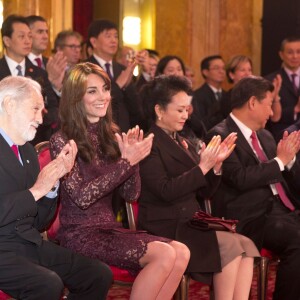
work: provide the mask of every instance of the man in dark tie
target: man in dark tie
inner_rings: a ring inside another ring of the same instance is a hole
[[[32,47],[31,51],[28,56],[28,57],[33,64],[41,68],[46,69],[46,66],[48,59],[47,57],[43,56],[43,54],[47,49],[49,42],[49,33],[47,21],[41,16],[35,15],[31,15],[27,17],[26,18],[26,19],[29,25],[31,31],[32,37]]]
[[[266,76],[267,79],[271,81],[275,78],[277,74],[280,74],[282,78],[282,83],[279,95],[281,97],[282,115],[278,122],[274,122],[268,121],[267,127],[272,133],[276,141],[280,139],[285,128],[291,125],[300,119],[300,103],[299,99],[300,93],[299,87],[300,79],[300,37],[288,37],[282,41],[279,53],[279,55],[282,61],[282,65],[280,69]]]
[[[40,83],[42,87],[43,95],[45,104],[44,119],[43,125],[39,127],[35,139],[31,141],[34,145],[39,142],[49,140],[52,133],[56,130],[58,115],[58,99],[54,92],[48,79],[47,72],[41,68],[36,66],[28,59],[27,55],[30,53],[32,44],[32,34],[25,18],[21,16],[13,15],[9,15],[4,21],[2,25],[1,31],[3,43],[5,50],[5,55],[0,60],[0,80],[10,75],[15,76],[24,76],[29,77]]]
[[[193,112],[190,118],[191,126],[193,130],[199,138],[203,138],[207,131],[223,119],[220,107],[220,103],[222,96],[223,91],[222,88],[222,84],[224,81],[226,76],[225,67],[225,63],[220,55],[214,55],[204,58],[201,62],[200,67],[202,75],[205,80],[205,82],[201,87],[194,91],[194,94],[192,100]]]
[[[44,106],[40,85],[31,79],[20,76],[9,76],[0,81],[0,201],[0,289],[17,299],[44,300],[59,300],[65,285],[70,292],[68,299],[88,300],[95,299],[105,299],[112,280],[112,275],[109,267],[97,260],[93,260],[74,253],[51,242],[43,240],[40,233],[46,229],[55,214],[57,206],[57,192],[59,185],[58,180],[69,172],[73,166],[77,151],[77,147],[73,140],[69,142],[57,158],[53,160],[40,171],[36,153],[32,145],[27,143],[34,138],[38,127],[42,122],[42,113]]]
[[[118,50],[118,32],[117,27],[112,21],[100,19],[102,20],[95,20],[90,24],[88,32],[88,40],[93,49],[93,55],[87,60],[102,67],[107,73],[111,79],[112,87],[111,86],[113,116],[114,120],[121,129],[122,131],[127,132],[128,129],[136,125],[141,125],[141,110],[138,104],[137,94],[134,84],[132,83],[133,71],[136,65],[134,60],[126,67],[113,60],[114,57]]]
[[[208,140],[214,135],[221,135],[222,139],[232,132],[237,132],[236,147],[231,155],[223,164],[222,170],[223,174],[221,184],[212,197],[212,204],[213,214],[222,217],[239,220],[237,228],[239,232],[253,239],[258,248],[267,248],[279,256],[280,260],[277,273],[274,300],[291,299],[300,299],[300,287],[298,280],[300,273],[300,222],[299,211],[300,203],[299,182],[300,166],[295,157],[300,147],[300,132],[296,131],[290,134],[285,133],[277,146],[271,133],[264,129],[267,121],[272,114],[273,88],[272,83],[261,77],[247,77],[238,82],[232,91],[231,101],[232,111],[228,117],[210,130],[206,138]]]

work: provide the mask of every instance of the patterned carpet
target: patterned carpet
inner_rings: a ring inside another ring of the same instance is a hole
[[[209,300],[209,285],[204,285],[198,282],[192,281],[191,280],[189,288],[189,296],[188,300]],[[125,300],[129,299],[131,287],[129,286],[118,286],[114,285],[110,290],[108,295],[107,300]],[[272,300],[272,294],[274,289],[275,279],[275,275],[276,267],[275,263],[271,263],[268,275],[268,295],[266,300]],[[257,268],[254,271],[253,283],[252,284],[250,300],[257,300]],[[7,297],[0,293],[0,300],[9,300],[12,298]]]
[[[200,282],[191,281],[189,288],[189,300],[209,300],[209,286],[198,283]],[[125,300],[129,299],[130,292],[131,288],[127,286],[119,287],[121,286],[113,286],[110,290],[107,300]],[[274,263],[270,264],[270,269],[268,279],[268,296],[266,300],[272,300],[272,294],[274,289],[275,279],[275,271],[276,267]],[[251,292],[250,300],[257,300],[257,271],[255,268]]]

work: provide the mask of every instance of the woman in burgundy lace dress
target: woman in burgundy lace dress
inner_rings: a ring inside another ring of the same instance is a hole
[[[73,139],[78,147],[78,156],[71,172],[61,180],[60,193],[61,204],[60,219],[61,225],[57,236],[61,245],[87,256],[99,259],[105,263],[126,269],[134,273],[140,271],[132,287],[131,299],[170,299],[174,293],[186,268],[189,258],[189,250],[185,245],[168,239],[146,234],[142,232],[134,233],[117,230],[122,226],[116,221],[112,208],[112,194],[117,188],[122,198],[128,201],[132,201],[138,198],[140,191],[140,182],[138,162],[149,154],[152,144],[153,134],[144,139],[142,134],[137,127],[131,130],[126,134],[119,135],[117,126],[112,122],[110,87],[110,81],[106,73],[99,67],[90,63],[82,63],[74,67],[70,72],[64,83],[60,105],[61,130],[51,137],[50,143],[52,156],[56,157],[68,140]]]

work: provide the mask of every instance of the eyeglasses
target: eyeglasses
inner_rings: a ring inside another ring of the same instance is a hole
[[[213,66],[208,69],[210,70],[217,71],[221,71],[219,70],[224,71],[225,71],[225,67],[217,66]]]
[[[82,46],[81,45],[69,44],[71,45],[65,44],[62,46],[67,47],[68,47],[72,49],[73,50],[81,50]]]

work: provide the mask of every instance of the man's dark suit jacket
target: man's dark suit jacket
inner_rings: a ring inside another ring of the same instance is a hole
[[[204,176],[198,165],[199,155],[197,155],[192,146],[186,141],[189,146],[190,152],[186,151],[183,147],[179,146],[160,128],[154,125],[149,131],[155,134],[151,154],[140,163],[140,170],[142,186],[141,195],[139,199],[139,214],[138,219],[140,227],[146,230],[150,233],[183,242],[188,246],[192,254],[187,272],[216,272],[220,267],[220,263],[215,233],[211,231],[199,231],[188,226],[188,221],[199,208],[199,201],[203,200],[203,195],[209,195],[212,186],[216,187],[219,182],[219,176],[215,176],[212,172]],[[177,141],[181,143],[182,137]]]
[[[2,208],[0,211],[0,241],[4,241],[9,236],[19,240],[26,240],[37,244],[41,244],[41,237],[39,231],[45,230],[46,225],[49,221],[48,218],[49,210],[55,212],[56,204],[56,200],[44,199],[36,202],[28,189],[33,186],[39,170],[39,166],[34,148],[28,143],[19,147],[20,156],[22,157],[23,167],[1,135],[0,134],[0,145],[1,149],[0,156],[0,178],[1,182],[0,191],[1,204]],[[0,242],[0,248],[4,245]]]
[[[23,167],[3,137],[0,135],[0,213],[0,261],[2,261],[1,257],[7,253],[13,253],[30,259],[45,266],[51,265],[54,261],[58,262],[69,261],[68,255],[64,256],[64,250],[58,254],[51,242],[42,241],[40,232],[44,231],[56,212],[57,198],[52,199],[45,197],[36,202],[34,198],[29,190],[35,182],[39,172],[39,165],[35,151],[32,145],[28,143],[19,147],[19,152],[23,162]]]
[[[271,131],[274,136],[276,141],[279,141],[282,136],[283,130],[297,121],[294,119],[294,108],[298,101],[298,99],[300,92],[298,89],[298,93],[295,92],[291,81],[285,70],[282,68],[277,71],[273,73],[266,76],[266,79],[273,81],[273,80],[277,74],[280,74],[282,78],[282,84],[279,95],[281,96],[282,114],[281,119],[277,122],[268,121],[267,128]],[[300,118],[300,114],[297,115],[297,120]]]
[[[224,119],[220,110],[220,103],[216,98],[214,93],[207,83],[204,83],[199,89],[195,90],[192,98],[193,112],[190,118],[192,128],[195,133],[199,138],[203,138],[209,129],[210,129]]]
[[[49,59],[47,58],[49,57],[42,56],[42,60],[45,68],[46,70],[46,66],[47,64]]]
[[[114,120],[124,133],[128,131],[128,130],[136,125],[140,125],[141,121],[141,109],[138,103],[137,96],[134,84],[129,84],[125,89],[121,89],[113,79],[111,85],[112,104],[113,116]],[[116,62],[112,63],[114,78],[116,79],[126,67]],[[93,55],[87,61],[95,64],[100,66],[98,62]]]
[[[48,60],[48,57],[42,56],[42,62],[45,68],[41,67],[45,70],[46,70],[46,66],[48,62],[49,58]],[[31,62],[35,65],[32,61]]]
[[[43,119],[43,124],[38,128],[37,133],[35,138],[32,142],[32,144],[36,144],[42,141],[49,140],[51,135],[53,131],[52,129],[53,125],[57,124],[58,118],[58,99],[54,92],[48,79],[46,71],[32,64],[32,63],[26,56],[25,63],[25,76],[30,78],[36,81],[40,84],[42,88],[42,92],[44,99],[45,107],[48,112]],[[5,57],[0,58],[0,80],[6,77],[11,75],[10,70],[6,61]]]
[[[239,220],[238,227],[238,231],[250,237],[256,244],[259,249],[262,245],[263,231],[266,216],[265,215],[271,208],[271,203],[272,193],[270,185],[279,182],[283,184],[288,195],[295,206],[299,207],[299,199],[293,197],[298,194],[292,194],[290,188],[294,188],[293,178],[299,178],[299,165],[297,161],[290,171],[285,171],[281,172],[278,164],[275,159],[277,147],[271,133],[264,129],[257,132],[258,137],[265,153],[270,160],[265,163],[260,163],[254,152],[234,121],[229,117],[210,130],[206,138],[206,142],[214,135],[219,134],[224,139],[230,132],[237,132],[237,137],[236,146],[232,154],[223,162],[223,172],[221,184],[213,196],[212,203],[213,214],[222,217]]]

